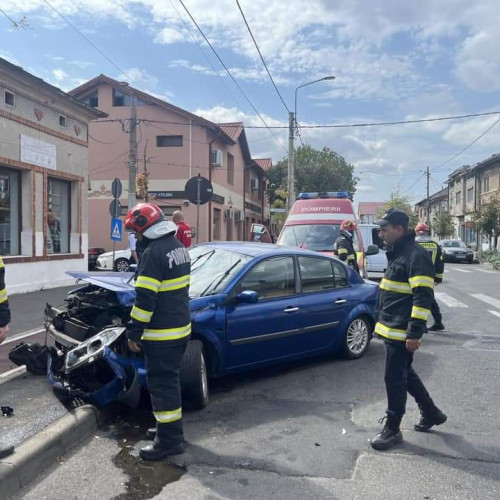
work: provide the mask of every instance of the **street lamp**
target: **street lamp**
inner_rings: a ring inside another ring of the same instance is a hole
[[[290,211],[292,206],[295,201],[294,162],[294,143],[295,129],[297,122],[296,118],[297,114],[297,93],[299,89],[319,82],[334,80],[336,76],[328,76],[297,86],[295,90],[294,111],[289,113],[289,138],[288,171],[288,212]]]

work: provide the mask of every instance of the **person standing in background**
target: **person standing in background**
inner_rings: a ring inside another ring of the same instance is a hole
[[[178,210],[172,214],[173,221],[177,226],[177,231],[176,236],[179,241],[188,249],[191,245],[191,238],[192,240],[191,232],[191,228],[184,221],[184,216],[182,211]]]
[[[128,238],[128,242],[129,248],[131,252],[131,256],[137,266],[139,263],[139,257],[137,251],[137,240],[136,236],[134,232],[129,232]]]

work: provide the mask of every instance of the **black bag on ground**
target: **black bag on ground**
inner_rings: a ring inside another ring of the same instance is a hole
[[[50,352],[48,347],[37,343],[26,343],[22,342],[15,346],[9,353],[9,359],[18,366],[26,365],[27,371],[36,375],[45,375],[47,372],[47,362]]]

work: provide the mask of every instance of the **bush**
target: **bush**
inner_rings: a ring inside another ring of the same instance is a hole
[[[500,253],[496,250],[489,250],[485,251],[480,251],[476,254],[478,258],[481,263],[488,262],[492,263],[492,261],[496,260],[500,260]]]
[[[490,262],[494,270],[500,271],[500,253],[498,252],[497,251],[497,255],[491,257],[489,262]]]

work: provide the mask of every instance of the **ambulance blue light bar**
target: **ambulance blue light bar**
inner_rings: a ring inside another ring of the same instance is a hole
[[[310,192],[300,193],[297,198],[299,200],[313,199],[322,198],[340,198],[345,199],[349,198],[349,193],[345,191],[338,191],[334,192]]]

